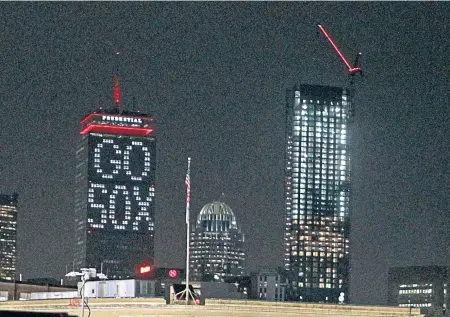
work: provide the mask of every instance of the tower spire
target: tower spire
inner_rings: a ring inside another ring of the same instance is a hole
[[[121,91],[120,88],[120,79],[118,70],[118,66],[116,66],[116,70],[113,76],[113,97],[116,109],[117,109],[120,114],[122,111],[120,104]],[[120,52],[116,52],[116,56],[120,55]]]

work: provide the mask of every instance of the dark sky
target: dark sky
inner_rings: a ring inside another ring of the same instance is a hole
[[[353,184],[351,297],[354,303],[384,304],[386,299],[387,268],[391,266],[406,265],[448,264],[450,260],[449,149],[450,3],[440,2],[246,2],[32,3],[0,3],[0,97],[1,111],[0,193],[18,192],[20,201],[18,251],[19,261],[18,270],[25,278],[49,276],[61,277],[72,260],[75,158],[80,118],[101,106],[112,105],[112,73],[115,67],[114,51],[121,51],[120,67],[125,109],[154,113],[157,121],[158,151],[157,184],[156,263],[162,266],[184,266],[184,225],[186,157],[192,155],[192,213],[197,214],[203,205],[221,197],[233,209],[247,237],[249,268],[282,265],[283,239],[284,98],[286,88],[302,83],[344,86],[348,83],[345,68],[316,27],[317,22],[322,23],[349,57],[361,50],[365,77],[357,79],[355,103],[356,111],[353,140]]]

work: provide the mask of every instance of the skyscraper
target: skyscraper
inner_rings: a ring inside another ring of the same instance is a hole
[[[351,121],[352,114],[347,91],[341,88],[313,85],[301,85],[287,91],[286,108],[286,155],[285,178],[285,256],[284,263],[289,279],[289,296],[291,300],[318,302],[329,302],[348,301],[349,244],[350,157],[348,139],[348,125]]]
[[[124,278],[133,276],[138,265],[145,263],[152,264],[154,256],[154,230],[156,143],[154,132],[154,117],[138,112],[122,111],[118,106],[109,110],[100,110],[87,115],[81,122],[81,141],[76,152],[77,167],[76,182],[76,252],[75,259],[77,268],[85,267],[96,268],[112,278]],[[114,86],[114,99],[117,105],[120,101],[120,91],[115,77]]]
[[[245,263],[244,236],[237,224],[236,218],[231,208],[223,202],[215,201],[204,206],[198,215],[195,227],[191,234],[190,249],[190,277],[195,281],[223,280],[229,277],[236,277],[245,275]]]
[[[17,261],[16,255],[17,253],[16,249],[17,231],[17,217],[18,195],[16,194],[10,195],[0,194],[0,279],[9,280],[14,280],[15,276]]]

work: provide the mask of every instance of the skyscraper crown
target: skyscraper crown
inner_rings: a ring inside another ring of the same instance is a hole
[[[199,224],[203,221],[213,222],[218,221],[223,223],[227,222],[227,224],[223,227],[227,229],[237,229],[237,225],[236,218],[232,210],[229,206],[222,202],[218,201],[214,201],[214,202],[206,204],[201,210],[197,217],[197,223]]]

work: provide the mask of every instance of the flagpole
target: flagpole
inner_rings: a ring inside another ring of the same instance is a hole
[[[190,216],[189,212],[190,202],[190,165],[191,159],[192,158],[188,157],[188,166],[185,183],[186,187],[186,229],[187,227],[186,234],[186,287],[185,291],[186,305],[190,304],[189,303],[189,297],[190,293],[189,284],[189,269],[190,247]]]

